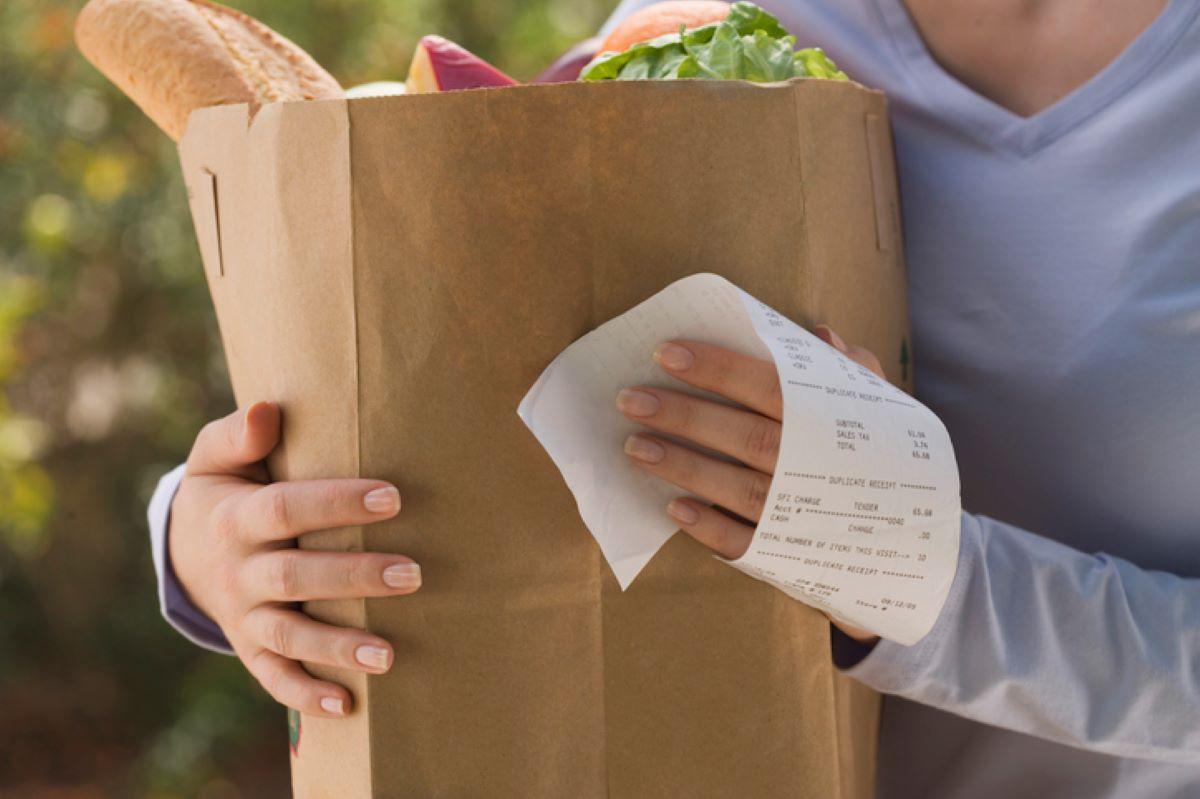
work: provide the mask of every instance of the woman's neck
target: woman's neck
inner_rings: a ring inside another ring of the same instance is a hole
[[[1024,117],[1050,106],[1108,66],[1162,11],[1168,0],[904,0],[931,54],[948,72],[980,94]]]

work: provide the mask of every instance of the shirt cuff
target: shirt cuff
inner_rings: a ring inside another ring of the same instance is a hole
[[[167,541],[172,503],[184,476],[185,465],[180,465],[161,478],[149,505],[148,514],[153,561],[158,582],[158,592],[161,613],[168,623],[191,642],[209,650],[232,655],[233,650],[219,626],[194,605],[179,582],[169,556]]]
[[[944,648],[961,613],[969,585],[980,560],[978,521],[963,512],[956,573],[946,600],[931,631],[915,644],[906,646],[882,638],[867,651],[864,645],[847,638],[853,644],[857,644],[859,649],[834,641],[834,661],[849,676],[881,693],[911,696],[915,687],[927,683],[922,677],[945,658]]]
[[[845,634],[836,626],[831,624],[831,644],[832,658],[836,667],[843,670],[848,670],[858,664],[869,655],[878,644],[879,639],[869,642],[860,641]]]

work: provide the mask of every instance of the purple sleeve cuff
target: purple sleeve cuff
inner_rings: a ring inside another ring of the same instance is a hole
[[[832,658],[836,667],[842,670],[851,669],[867,657],[879,641],[868,643],[859,641],[845,634],[835,626],[831,626],[831,640]]]
[[[160,608],[165,619],[180,633],[194,643],[209,650],[232,655],[233,650],[219,626],[194,605],[179,582],[170,559],[167,541],[172,501],[183,479],[185,465],[180,465],[162,477],[150,502],[148,514],[153,559],[158,581]]]

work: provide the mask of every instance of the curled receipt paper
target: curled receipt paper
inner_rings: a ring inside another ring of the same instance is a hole
[[[667,502],[686,493],[630,464],[622,448],[627,436],[644,428],[626,419],[614,406],[619,389],[641,384],[695,391],[661,371],[651,358],[655,348],[665,340],[690,338],[775,362],[785,406],[780,454],[764,510],[749,548],[739,560],[720,560],[842,621],[902,644],[914,644],[930,630],[947,597],[956,569],[960,530],[960,483],[947,429],[927,408],[721,277],[699,273],[680,280],[574,342],[549,365],[521,402],[518,413],[552,458],[575,497],[583,519],[624,590],[678,528],[664,510]]]

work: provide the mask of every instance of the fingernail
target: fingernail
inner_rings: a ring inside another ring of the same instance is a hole
[[[421,585],[421,574],[419,565],[415,563],[398,563],[386,568],[383,573],[383,580],[388,587],[414,589]]]
[[[386,670],[389,665],[389,651],[382,647],[371,645],[361,645],[355,651],[355,658],[360,664],[369,668],[381,670]]]
[[[400,507],[400,496],[398,490],[394,487],[389,486],[372,490],[363,497],[363,506],[372,513],[396,513]]]
[[[333,697],[325,697],[320,700],[320,706],[325,712],[340,716],[345,715],[344,703],[341,698]]]
[[[654,359],[663,366],[674,371],[682,371],[690,368],[694,362],[694,355],[688,348],[672,343],[664,343],[654,352]]]
[[[620,410],[633,416],[644,417],[650,416],[657,412],[660,406],[659,398],[650,393],[634,389],[624,389],[619,392],[617,399],[617,405]]]
[[[250,404],[241,415],[241,432],[243,436],[247,433],[250,425],[250,420],[252,416],[259,415],[266,411],[276,407],[274,403],[260,401]]]
[[[626,453],[635,459],[650,463],[657,463],[665,457],[665,448],[652,440],[636,435],[627,438],[624,449]]]
[[[667,507],[667,511],[670,516],[683,524],[689,525],[694,524],[699,521],[699,513],[691,506],[677,499],[671,501]]]

